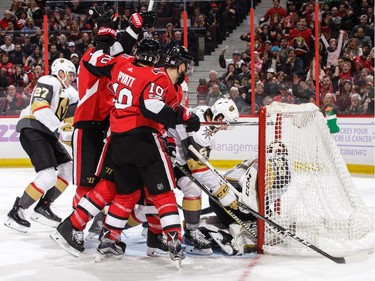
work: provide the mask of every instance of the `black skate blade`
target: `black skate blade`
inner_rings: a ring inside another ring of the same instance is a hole
[[[8,220],[5,222],[4,223],[5,226],[12,229],[22,233],[27,233],[29,229],[30,228],[19,224],[15,221],[12,219],[8,217]]]
[[[41,224],[45,225],[50,227],[57,228],[57,227],[60,223],[61,222],[54,221],[45,217],[42,215],[36,212],[34,212],[30,217],[30,219]]]
[[[57,231],[51,234],[50,233],[50,238],[54,241],[62,248],[71,255],[77,258],[81,255],[81,252],[78,251],[69,245],[61,235],[60,235]]]

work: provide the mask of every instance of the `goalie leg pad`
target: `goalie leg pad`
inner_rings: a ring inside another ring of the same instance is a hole
[[[232,236],[233,238],[231,242],[232,247],[236,250],[238,255],[245,253],[249,253],[254,252],[256,251],[257,243],[257,242],[256,238],[252,237],[244,228],[236,223],[233,223],[229,225],[229,232]],[[249,227],[254,229],[255,232],[256,230],[256,223],[248,222],[245,223],[249,225]]]
[[[257,192],[256,185],[257,187],[257,164],[253,163],[246,171],[245,175],[242,176],[239,180],[239,182],[242,188],[242,192],[241,197],[242,203],[249,207],[257,212],[259,211]]]
[[[205,236],[207,240],[215,242],[226,254],[231,255],[236,255],[237,252],[235,248],[233,248],[231,242],[233,238],[231,234],[226,230],[221,229],[213,225],[206,225],[199,227],[199,229]]]

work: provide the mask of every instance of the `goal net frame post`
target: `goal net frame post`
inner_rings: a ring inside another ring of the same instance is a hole
[[[260,108],[259,115],[258,142],[258,165],[257,186],[260,214],[271,219],[287,228],[291,227],[290,231],[295,231],[296,235],[311,242],[331,254],[342,255],[363,251],[374,252],[374,227],[372,217],[352,181],[349,172],[336,144],[330,133],[324,117],[316,106],[312,104],[292,105],[274,103],[269,106]],[[291,173],[291,180],[283,191],[269,189],[269,178],[267,178],[267,145],[278,140],[284,143],[288,152],[289,166]],[[285,241],[285,249],[278,245],[275,246],[269,243],[269,238],[281,236],[271,231],[269,226],[262,220],[258,218],[258,239],[257,252],[262,254],[266,253],[286,255],[308,256],[315,255],[308,248],[304,248],[282,237],[277,238],[278,241]],[[302,211],[293,209],[305,203],[306,198],[300,198],[306,191],[318,193],[313,204],[305,206],[314,214],[315,212],[324,218],[317,217],[311,218]],[[311,143],[311,151],[320,150],[312,156],[303,148],[310,145],[300,141],[306,139]],[[335,210],[330,207],[339,208],[349,207],[350,211],[336,216]],[[338,193],[337,196],[324,196],[329,188]],[[327,234],[328,230],[338,231],[337,239]],[[327,177],[330,181],[330,177],[337,178],[331,182],[325,182]],[[328,210],[328,214],[318,212]],[[349,246],[348,250],[340,245]],[[280,192],[276,197],[273,192]],[[310,226],[317,221],[317,226]],[[270,196],[273,196],[273,200],[268,200]],[[329,186],[332,182],[336,186]],[[292,201],[298,197],[298,201]],[[345,233],[340,236],[341,232]]]

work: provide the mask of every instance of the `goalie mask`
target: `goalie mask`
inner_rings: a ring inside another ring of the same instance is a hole
[[[238,109],[233,100],[230,99],[220,98],[214,104],[211,108],[213,115],[212,121],[218,121],[217,119],[221,116],[224,118],[220,121],[223,122],[235,122],[237,121],[239,117],[239,113]]]
[[[51,74],[57,77],[66,88],[70,85],[70,80],[68,83],[67,80],[69,79],[69,75],[74,75],[74,79],[76,74],[76,69],[73,63],[69,60],[62,58],[58,58],[52,63],[51,70]],[[62,77],[60,72],[61,70],[64,74]]]
[[[287,187],[291,180],[291,173],[290,166],[288,158],[288,151],[284,143],[279,140],[275,140],[270,143],[267,147],[266,151],[267,155],[266,166],[267,172],[266,185],[267,189],[283,189]]]
[[[283,142],[282,142],[278,140],[274,140],[276,141],[272,141],[267,147],[266,153],[269,154],[276,156],[276,155],[281,156],[287,156],[288,154],[288,150]]]

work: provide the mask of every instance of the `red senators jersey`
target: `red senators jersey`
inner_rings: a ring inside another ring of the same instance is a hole
[[[310,42],[312,39],[312,31],[310,28],[306,28],[302,30],[296,28],[291,30],[288,37],[290,44],[295,50],[295,55],[299,55],[310,52]]]
[[[80,100],[74,115],[74,124],[83,121],[101,121],[105,120],[113,106],[114,94],[110,85],[110,80],[104,76],[98,76],[91,73],[84,64],[83,61],[89,61],[95,49],[91,48],[86,51],[81,60],[77,75],[79,98]]]
[[[145,131],[155,131],[164,132],[164,126],[168,127],[175,128],[177,117],[178,92],[182,90],[174,87],[167,74],[161,69],[148,66],[137,65],[133,56],[124,55],[113,57],[104,53],[100,50],[93,54],[88,62],[84,60],[84,65],[94,74],[99,75],[103,75],[110,78],[115,95],[114,107],[111,111],[110,120],[111,131],[114,133],[127,133],[136,130],[136,132]]]
[[[129,56],[122,56],[118,59],[122,62],[116,64],[111,71],[113,87],[116,97],[114,107],[111,113],[110,121],[111,131],[115,133],[119,133],[128,132],[134,129],[142,127],[149,127],[159,131],[163,131],[164,125],[144,116],[142,109],[150,111],[150,114],[158,114],[161,108],[165,103],[167,99],[167,93],[171,83],[169,78],[166,73],[157,68],[142,66],[138,66],[134,64],[134,58]]]

